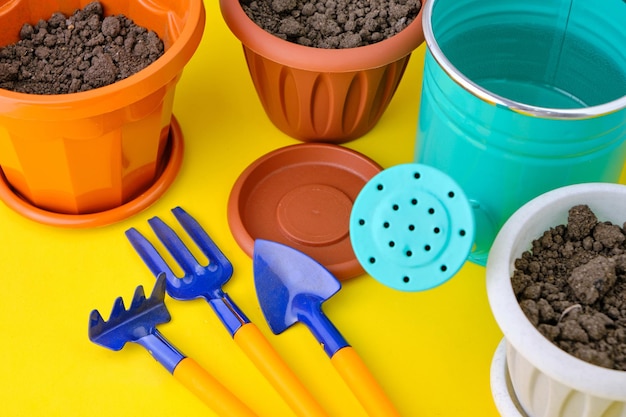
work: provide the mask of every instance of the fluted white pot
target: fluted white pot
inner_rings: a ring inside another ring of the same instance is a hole
[[[500,230],[490,252],[486,269],[488,298],[492,312],[504,336],[506,347],[506,366],[510,377],[513,395],[529,417],[626,417],[626,372],[605,368],[585,362],[562,350],[547,339],[529,322],[516,300],[511,284],[515,260],[532,247],[531,243],[551,227],[567,223],[568,212],[571,207],[581,204],[588,205],[600,221],[608,221],[621,226],[626,220],[626,186],[606,183],[587,183],[563,187],[546,193],[530,201],[514,213]]]

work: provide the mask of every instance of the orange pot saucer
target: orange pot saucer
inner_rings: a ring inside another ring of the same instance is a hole
[[[335,144],[315,143],[303,143],[277,149],[259,158],[244,170],[234,184],[229,197],[227,214],[230,230],[242,250],[252,257],[255,239],[261,238],[285,244],[305,253],[323,265],[341,281],[363,274],[364,270],[354,254],[349,235],[349,218],[355,198],[368,180],[381,171],[382,167],[369,158],[353,150]]]
[[[147,208],[163,195],[176,178],[182,164],[184,144],[182,130],[176,118],[172,115],[170,130],[170,154],[165,156],[159,177],[147,190],[134,199],[120,206],[100,212],[84,214],[68,214],[52,212],[36,207],[24,199],[10,186],[0,169],[0,199],[10,208],[29,219],[47,225],[72,228],[85,228],[103,226],[117,222],[129,217]]]

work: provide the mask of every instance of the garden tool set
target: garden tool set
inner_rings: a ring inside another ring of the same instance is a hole
[[[171,211],[182,227],[209,261],[206,265],[201,264],[173,229],[157,216],[147,220],[153,231],[184,272],[179,278],[153,245],[134,227],[126,231],[126,236],[157,280],[152,296],[145,300],[142,286],[138,288],[129,310],[125,310],[122,299],[116,299],[110,320],[106,323],[95,309],[91,314],[89,328],[89,340],[114,350],[120,350],[127,341],[141,344],[176,377],[220,415],[229,416],[254,416],[253,412],[191,359],[184,356],[157,331],[156,325],[170,321],[170,316],[163,301],[165,290],[171,298],[179,300],[206,299],[236,343],[298,416],[315,417],[328,415],[321,407],[260,331],[222,289],[233,273],[233,266],[198,222],[179,206]],[[308,326],[331,359],[332,363],[371,417],[400,416],[363,362],[321,310],[321,304],[341,288],[339,281],[324,267],[302,252],[273,241],[257,240],[255,245],[254,264],[255,283],[260,305],[272,331],[278,334],[299,320]]]
[[[327,415],[273,348],[254,323],[249,320],[230,297],[221,288],[230,278],[233,272],[232,265],[194,218],[179,207],[171,210],[184,229],[207,257],[210,262],[205,266],[199,264],[190,251],[172,229],[157,216],[148,221],[155,233],[184,271],[185,276],[179,279],[150,242],[135,229],[129,229],[126,234],[131,243],[155,276],[165,272],[167,292],[172,298],[180,300],[190,300],[198,298],[206,299],[237,344],[256,366],[297,415],[305,417],[318,417]]]

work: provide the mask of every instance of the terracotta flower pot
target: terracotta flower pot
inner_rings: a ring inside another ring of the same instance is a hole
[[[598,417],[603,416],[626,417],[626,372],[602,367],[586,362],[560,349],[541,334],[527,318],[519,305],[512,288],[511,277],[515,268],[514,261],[532,247],[530,243],[552,227],[567,223],[569,209],[575,205],[586,204],[595,214],[600,222],[608,221],[621,226],[626,218],[626,186],[606,183],[586,183],[559,188],[535,198],[516,211],[500,230],[490,252],[487,264],[487,286],[489,302],[496,321],[504,334],[506,367],[501,373],[508,371],[512,388],[511,395],[529,417]],[[502,389],[494,397],[497,403],[507,404],[501,399]]]
[[[139,72],[113,84],[88,91],[61,95],[36,95],[0,90],[0,197],[10,206],[26,216],[45,223],[70,226],[83,226],[107,223],[118,220],[149,205],[165,190],[176,174],[182,158],[182,136],[172,117],[172,110],[175,88],[184,67],[194,53],[201,40],[205,21],[205,12],[202,0],[160,0],[153,2],[134,0],[101,0],[106,15],[124,14],[138,25],[155,31],[164,42],[165,52],[159,59]],[[59,1],[11,0],[0,6],[0,45],[5,46],[17,41],[22,24],[46,20],[56,11],[69,15],[88,4],[90,0]]]
[[[284,40],[267,32],[248,17],[237,0],[220,0],[221,11],[225,21],[234,35],[241,41],[250,74],[260,100],[268,116],[275,126],[288,135],[302,141],[341,143],[355,139],[365,134],[374,127],[388,106],[400,82],[412,51],[424,41],[421,11],[412,23],[396,35],[380,42],[362,47],[343,49],[326,49],[304,46]]]

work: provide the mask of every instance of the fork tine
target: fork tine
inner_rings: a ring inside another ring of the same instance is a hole
[[[203,268],[176,233],[164,222],[158,217],[152,217],[148,222],[157,236],[177,262],[183,270],[186,276],[192,276],[202,274],[202,270]]]
[[[161,273],[165,273],[167,281],[171,282],[178,279],[174,273],[161,256],[153,245],[139,232],[134,228],[130,228],[125,233],[128,239],[133,247],[153,274],[153,275],[157,276]]]
[[[222,273],[226,277],[224,281],[230,278],[233,272],[233,267],[231,263],[198,222],[181,207],[177,207],[171,210],[184,229],[207,257],[211,263],[217,264],[223,269]]]

